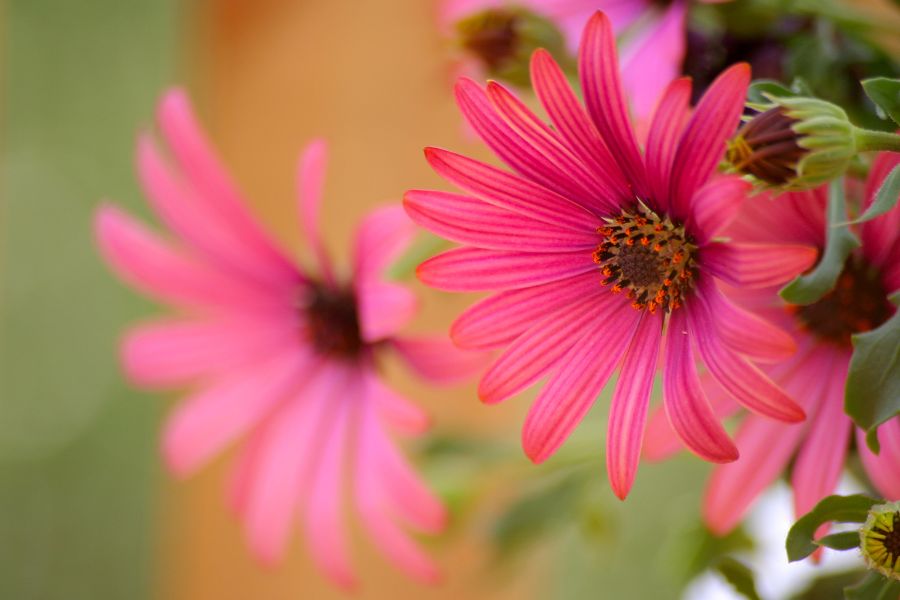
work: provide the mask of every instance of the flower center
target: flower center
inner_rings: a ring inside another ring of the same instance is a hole
[[[668,312],[679,307],[683,299],[692,286],[696,271],[694,256],[696,247],[682,225],[677,225],[667,218],[661,218],[641,203],[637,208],[622,211],[617,217],[605,219],[606,225],[597,230],[604,238],[593,254],[594,262],[598,264],[604,277],[602,284],[611,286],[611,292],[618,293],[624,291],[632,302],[632,307],[638,310],[646,309],[653,314],[658,308]]]
[[[352,290],[336,290],[320,284],[315,286],[308,297],[305,309],[310,341],[318,352],[328,355],[346,358],[352,358],[358,355],[364,346],[360,333],[356,299]]]
[[[475,55],[493,72],[498,71],[511,59],[515,56],[519,42],[517,31],[521,15],[516,11],[497,9],[490,9],[473,16],[458,25],[462,38],[462,46]]]
[[[869,512],[867,519],[860,532],[861,548],[865,560],[870,568],[874,568],[887,577],[894,579],[900,579],[900,509],[900,504],[894,502],[873,507]]]
[[[858,257],[849,257],[836,283],[835,288],[815,303],[808,305],[793,305],[788,308],[803,327],[823,340],[846,347],[851,346],[851,335],[877,328],[891,316],[891,307],[878,272]]]
[[[774,107],[755,116],[741,127],[729,144],[726,157],[737,171],[751,175],[772,185],[784,185],[797,176],[796,168],[797,164],[807,151],[798,145],[799,136],[791,127],[797,120],[787,116],[781,107]]]

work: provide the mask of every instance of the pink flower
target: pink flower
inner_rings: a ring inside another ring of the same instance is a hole
[[[689,108],[690,81],[682,79],[670,84],[652,120],[645,153],[640,150],[627,118],[610,20],[599,12],[588,22],[580,48],[580,72],[587,113],[548,52],[536,51],[531,66],[536,93],[553,125],[546,125],[502,86],[489,82],[486,91],[468,79],[458,82],[457,101],[474,129],[514,173],[438,148],[427,148],[426,157],[438,173],[472,195],[430,191],[408,191],[403,202],[414,222],[463,246],[426,261],[418,269],[422,282],[450,291],[498,291],[462,314],[450,333],[459,346],[473,348],[507,348],[480,381],[479,394],[486,403],[499,402],[550,376],[526,418],[523,434],[524,452],[537,463],[549,457],[576,427],[614,371],[621,370],[609,417],[607,465],[614,493],[624,499],[634,479],[641,448],[649,398],[663,337],[663,387],[666,411],[685,444],[703,458],[718,462],[733,461],[739,454],[710,407],[697,379],[695,347],[707,367],[736,400],[755,412],[790,423],[804,419],[803,411],[749,360],[788,356],[795,348],[789,336],[726,300],[717,287],[718,279],[738,286],[765,287],[783,282],[812,263],[816,252],[804,245],[735,244],[719,241],[715,235],[730,221],[745,197],[747,185],[739,179],[714,173],[741,113],[750,73],[747,65],[736,65],[720,75],[693,111]]]
[[[649,118],[657,100],[667,84],[681,73],[686,47],[686,0],[674,0],[666,8],[651,0],[445,0],[440,6],[439,21],[446,35],[452,35],[455,24],[466,18],[484,11],[508,8],[525,8],[553,23],[561,32],[570,51],[575,52],[584,26],[595,11],[602,10],[607,14],[617,34],[622,34],[622,80],[632,110],[639,120]],[[470,64],[469,72],[473,75],[476,65]]]
[[[473,360],[442,339],[407,337],[396,333],[414,314],[415,298],[407,288],[381,279],[382,272],[407,245],[416,230],[398,205],[371,212],[356,232],[351,277],[339,277],[326,252],[317,223],[326,159],[324,142],[310,143],[299,163],[299,219],[315,260],[316,270],[303,269],[274,243],[248,213],[240,194],[200,131],[184,92],[170,91],[159,104],[159,126],[172,154],[169,162],[148,134],[140,137],[137,149],[137,169],[153,209],[174,235],[162,238],[113,205],[102,206],[95,217],[96,234],[104,257],[123,279],[141,291],[175,308],[175,315],[134,327],[121,345],[124,368],[133,383],[152,388],[189,386],[192,390],[169,417],[161,443],[169,468],[182,477],[193,473],[238,440],[244,440],[231,488],[231,501],[244,523],[252,552],[268,563],[281,559],[294,520],[302,522],[311,556],[328,576],[342,586],[354,585],[354,573],[348,559],[343,506],[345,479],[351,481],[353,505],[370,537],[392,561],[418,580],[434,581],[437,569],[400,526],[400,522],[422,532],[437,532],[445,525],[445,508],[421,481],[388,434],[387,428],[418,434],[428,425],[423,412],[380,381],[377,360],[392,352],[427,381],[453,381],[471,369]]]
[[[741,459],[715,469],[705,497],[704,518],[713,532],[726,533],[738,524],[757,497],[792,464],[791,475],[796,515],[806,514],[822,498],[834,492],[845,462],[853,425],[843,411],[845,382],[852,350],[850,335],[878,327],[894,311],[886,297],[900,288],[900,207],[858,227],[862,245],[847,262],[834,291],[810,306],[793,306],[782,301],[774,288],[753,294],[735,291],[730,294],[759,316],[773,321],[792,333],[799,351],[788,359],[765,367],[767,374],[796,398],[811,418],[802,426],[787,426],[750,415],[744,419],[735,437]],[[774,198],[761,198],[747,203],[726,234],[741,242],[804,244],[822,251],[826,232],[826,188],[813,191],[792,193]],[[900,417],[885,423],[878,432],[881,449],[879,456],[869,452],[862,430],[857,430],[857,448],[865,468],[876,487],[889,499],[900,499]],[[647,458],[663,458],[679,447],[661,415],[654,415],[649,428]],[[865,187],[865,205],[869,204],[891,168],[900,162],[900,155],[887,153],[878,156]],[[704,387],[717,412],[724,417],[739,409],[713,380],[707,380]]]

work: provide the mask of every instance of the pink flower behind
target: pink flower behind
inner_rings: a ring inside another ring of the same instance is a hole
[[[822,498],[833,493],[845,464],[854,426],[843,410],[845,385],[852,349],[850,335],[878,327],[894,311],[887,297],[900,288],[900,206],[858,228],[863,245],[848,260],[834,290],[810,306],[793,306],[782,301],[774,288],[751,294],[736,289],[729,294],[750,310],[790,331],[798,346],[796,355],[765,369],[770,377],[794,395],[811,418],[803,426],[786,426],[749,415],[743,421],[735,439],[742,456],[739,461],[715,468],[704,503],[704,518],[713,531],[725,534],[738,524],[757,497],[792,464],[791,477],[796,515],[806,514]],[[761,198],[747,203],[726,233],[736,240],[747,242],[805,244],[820,251],[824,248],[826,228],[826,188],[813,191],[792,193],[774,198]],[[900,499],[900,418],[894,418],[879,429],[880,455],[870,453],[861,430],[856,431],[856,446],[864,467],[879,491],[890,500]],[[660,413],[651,420],[647,454],[650,459],[664,458],[680,446]],[[892,167],[900,163],[899,155],[886,153],[878,157],[865,187],[865,206],[871,203],[877,190]],[[722,416],[736,412],[738,408],[710,377],[705,388]]]
[[[231,489],[232,504],[244,522],[250,547],[261,560],[274,563],[283,556],[293,522],[301,521],[311,555],[325,573],[341,586],[353,586],[354,576],[346,548],[343,504],[345,479],[349,479],[354,508],[372,539],[393,562],[417,579],[433,582],[438,570],[399,524],[424,532],[437,532],[445,525],[445,510],[437,498],[427,489],[388,435],[387,428],[414,434],[428,426],[424,412],[387,387],[379,378],[377,360],[392,351],[428,381],[452,381],[473,371],[476,358],[457,351],[447,340],[398,335],[415,311],[415,298],[407,288],[382,279],[382,272],[410,242],[415,229],[398,205],[373,211],[357,229],[351,278],[340,277],[329,259],[317,225],[325,167],[325,144],[310,143],[299,164],[300,223],[315,258],[316,270],[303,270],[264,233],[247,211],[230,177],[218,162],[196,122],[185,94],[177,89],[166,94],[159,108],[159,124],[172,156],[171,162],[161,155],[154,141],[144,134],[138,142],[137,163],[141,181],[155,212],[173,233],[171,240],[157,235],[114,206],[102,205],[95,218],[96,235],[105,258],[127,283],[174,308],[175,315],[134,327],[121,345],[124,367],[131,381],[146,387],[188,387],[193,390],[171,414],[163,435],[163,451],[169,467],[180,476],[191,475],[232,444],[245,439]]]
[[[783,358],[795,350],[788,335],[727,301],[718,290],[718,280],[745,287],[765,287],[781,283],[813,262],[815,251],[802,245],[731,244],[716,238],[743,202],[748,187],[739,179],[714,173],[742,111],[750,71],[744,64],[723,73],[693,110],[689,107],[690,81],[678,79],[669,86],[652,120],[645,152],[640,149],[626,113],[611,22],[599,12],[587,24],[580,48],[579,70],[587,111],[581,106],[558,65],[544,50],[535,52],[530,69],[536,93],[553,123],[545,124],[501,85],[489,82],[486,90],[466,79],[457,84],[457,100],[471,126],[514,173],[441,149],[427,148],[426,157],[438,173],[472,195],[430,191],[408,191],[403,201],[410,216],[423,227],[463,245],[422,263],[418,274],[425,283],[445,290],[497,292],[469,309],[455,323],[451,335],[460,347],[506,349],[481,380],[478,393],[486,403],[501,401],[550,376],[530,411],[522,435],[526,454],[537,463],[552,455],[579,423],[614,371],[620,370],[609,418],[607,465],[614,492],[624,499],[633,483],[642,444],[647,409],[662,340],[663,390],[667,414],[684,442],[701,457],[718,462],[734,461],[738,454],[699,386],[694,351],[734,398],[758,414],[788,422],[803,420],[803,411],[749,360]]]

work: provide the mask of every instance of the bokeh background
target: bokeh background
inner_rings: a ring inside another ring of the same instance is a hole
[[[0,599],[267,600],[343,597],[313,569],[297,533],[281,567],[263,569],[249,554],[236,521],[222,499],[230,455],[188,481],[178,482],[162,471],[157,446],[159,424],[174,397],[137,393],[123,381],[116,359],[116,340],[124,325],[158,310],[118,283],[101,264],[91,238],[91,216],[100,199],[111,199],[148,216],[132,170],[135,133],[152,125],[155,101],[164,88],[175,83],[189,89],[205,126],[261,220],[287,247],[300,247],[294,211],[294,166],[299,149],[315,135],[329,139],[332,153],[322,216],[328,243],[343,258],[354,224],[369,208],[398,198],[409,187],[444,187],[421,158],[423,145],[442,145],[487,158],[485,151],[466,135],[452,101],[446,43],[437,36],[433,4],[424,0],[0,0],[2,23],[0,149],[0,589]],[[405,580],[358,535],[353,549],[363,582],[360,598],[674,598],[716,545],[698,532],[697,507],[707,466],[689,458],[643,467],[627,504],[617,502],[605,484],[602,453],[607,398],[600,402],[574,445],[587,453],[572,469],[555,459],[544,469],[533,469],[516,446],[529,394],[490,408],[478,404],[472,385],[434,392],[397,372],[390,373],[395,385],[428,406],[444,445],[410,448],[423,458],[425,472],[452,503],[455,518],[449,533],[427,543],[446,571],[446,584],[431,590]],[[419,288],[424,309],[415,327],[440,331],[472,300]],[[592,474],[575,485],[566,478],[586,470]],[[519,512],[498,521],[512,501]],[[511,550],[497,559],[497,544]]]

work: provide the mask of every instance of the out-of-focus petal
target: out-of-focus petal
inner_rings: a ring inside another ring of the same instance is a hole
[[[327,282],[334,283],[334,277],[333,268],[322,238],[319,223],[320,208],[322,203],[325,178],[327,166],[327,146],[324,140],[318,139],[309,143],[301,154],[298,162],[296,183],[301,230],[316,260],[319,270]]]
[[[784,284],[803,272],[815,263],[818,253],[815,247],[795,244],[775,244],[729,243],[712,242],[704,246],[701,250],[700,262],[703,268],[716,277],[728,283],[739,287],[762,288]]]
[[[364,280],[357,283],[356,288],[357,306],[360,330],[360,335],[365,342],[372,343],[392,336],[411,320],[417,310],[417,300],[415,294],[408,288],[402,285],[383,281],[369,280]]]
[[[416,234],[416,227],[400,205],[389,205],[371,211],[363,220],[357,230],[354,240],[354,276],[357,281],[366,281],[380,278],[385,270],[407,249]]]
[[[395,337],[390,343],[409,367],[422,378],[436,384],[453,384],[467,379],[483,369],[485,362],[485,353],[460,350],[448,339],[440,337],[407,337]]]

